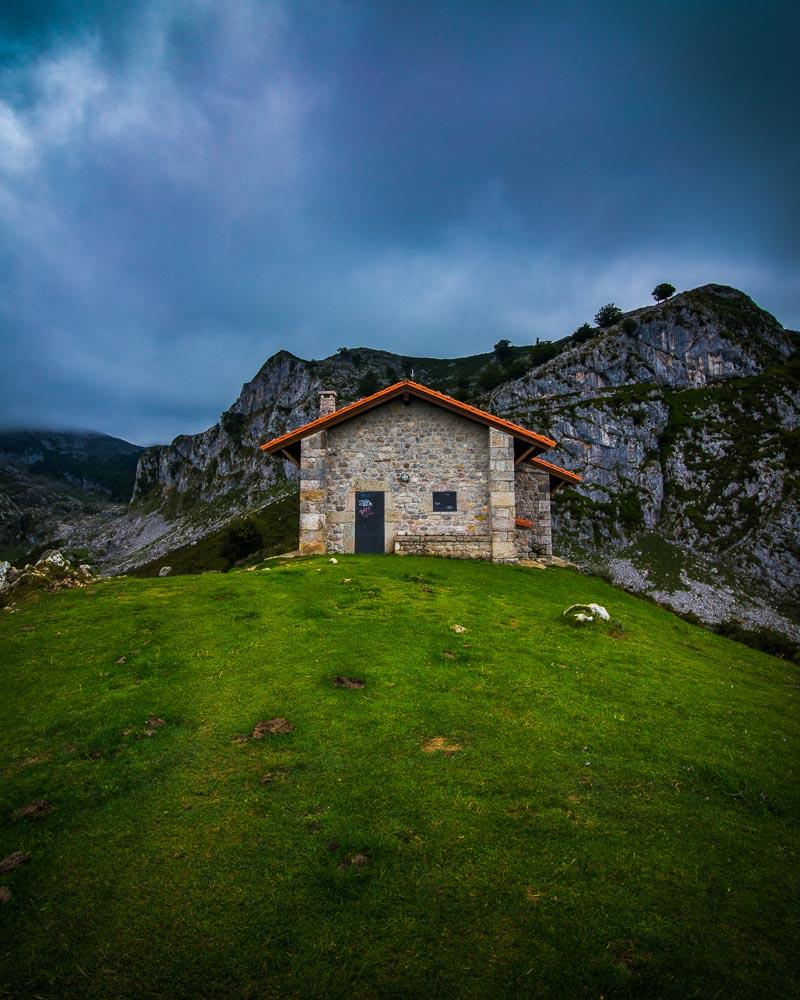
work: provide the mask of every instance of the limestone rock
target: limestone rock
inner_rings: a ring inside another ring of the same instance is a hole
[[[591,604],[575,604],[570,606],[561,614],[570,624],[583,625],[610,620],[610,616],[607,610],[601,606],[593,603]]]
[[[779,609],[797,607],[800,585],[800,481],[791,466],[800,420],[800,392],[793,355],[799,339],[742,293],[725,286],[709,285],[677,296],[667,303],[630,312],[637,326],[631,333],[618,326],[570,349],[518,379],[503,384],[482,401],[490,409],[553,436],[560,446],[546,457],[582,474],[583,482],[556,495],[552,505],[554,546],[561,554],[615,582],[712,623],[739,618],[753,628],[770,627],[800,638],[800,625]]]
[[[53,550],[43,554],[35,565],[28,564],[21,570],[17,570],[5,564],[8,568],[4,570],[0,569],[0,578],[3,582],[0,587],[3,603],[9,605],[28,592],[36,590],[54,592],[66,588],[82,587],[97,579],[89,566],[83,565],[76,567],[58,550]]]

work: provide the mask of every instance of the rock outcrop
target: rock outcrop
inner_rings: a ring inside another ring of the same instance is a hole
[[[560,442],[554,460],[580,472],[585,480],[578,488],[565,491],[554,505],[554,534],[558,546],[588,564],[604,567],[615,581],[712,623],[739,617],[752,627],[764,625],[798,633],[787,621],[800,593],[800,482],[798,471],[800,412],[800,367],[797,360],[798,337],[734,289],[711,284],[676,297],[665,304],[629,313],[625,322],[565,352],[536,371],[496,389],[486,401],[489,408],[549,433]]]
[[[60,590],[86,586],[98,579],[90,566],[85,564],[74,565],[59,550],[53,550],[43,554],[34,564],[26,564],[22,569],[16,569],[7,562],[0,563],[0,606],[7,610],[13,610],[17,600],[33,591],[56,592]]]

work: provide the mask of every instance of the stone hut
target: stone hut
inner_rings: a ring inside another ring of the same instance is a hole
[[[566,483],[579,483],[580,477],[539,457],[556,444],[553,440],[412,381],[404,380],[337,410],[335,392],[321,392],[320,417],[261,446],[264,453],[289,460],[300,468],[300,551],[304,553],[416,553],[509,562],[532,556],[552,554],[550,503],[552,494]]]

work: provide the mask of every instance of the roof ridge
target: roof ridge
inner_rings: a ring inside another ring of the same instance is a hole
[[[554,447],[555,441],[496,415],[409,379],[403,379],[368,396],[363,397],[332,412],[316,418],[261,445],[260,451],[274,452],[326,427],[335,425],[357,414],[365,411],[384,400],[388,400],[410,390],[421,398],[434,403],[441,401],[450,409],[467,417],[504,431],[544,449]]]

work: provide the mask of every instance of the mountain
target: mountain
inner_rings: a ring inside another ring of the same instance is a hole
[[[495,352],[458,359],[409,358],[366,348],[343,349],[325,360],[303,360],[283,350],[269,359],[214,426],[200,434],[178,437],[169,445],[146,449],[139,457],[131,505],[122,517],[100,512],[73,523],[71,543],[89,549],[97,562],[114,572],[159,565],[180,549],[182,564],[199,566],[197,545],[219,534],[230,521],[252,512],[265,524],[272,508],[283,529],[272,534],[274,546],[293,547],[291,505],[296,502],[296,470],[290,464],[262,457],[258,444],[316,416],[320,389],[337,389],[339,406],[406,375],[550,434],[560,443],[552,458],[584,476],[581,486],[561,492],[554,506],[555,544],[563,554],[621,584],[702,621],[775,629],[800,637],[796,607],[800,589],[798,431],[800,427],[800,373],[796,354],[800,339],[739,290],[714,283],[682,293],[661,304],[633,310],[608,329],[583,328],[557,342],[514,348],[501,342]]]
[[[197,504],[218,503],[238,509],[264,501],[265,494],[286,489],[286,478],[293,482],[297,478],[291,466],[282,469],[278,463],[266,461],[257,448],[262,442],[317,416],[321,388],[336,389],[338,407],[411,375],[417,380],[462,398],[470,398],[497,378],[497,372],[526,372],[538,348],[509,348],[505,368],[498,367],[493,352],[459,359],[410,358],[367,348],[344,349],[321,361],[306,361],[282,350],[268,360],[252,380],[244,385],[238,399],[216,424],[201,434],[177,437],[170,445],[150,448],[140,458],[133,498],[135,505],[148,507],[154,504],[175,514],[193,509]]]
[[[131,507],[126,517],[107,524],[101,518],[76,526],[75,544],[89,548],[108,566],[124,571],[163,563],[169,553],[178,551],[179,565],[196,564],[187,550],[218,534],[230,521],[252,511],[262,525],[272,506],[280,523],[291,529],[268,533],[276,550],[295,547],[297,517],[286,518],[291,503],[297,504],[297,470],[291,464],[265,459],[258,446],[266,440],[317,416],[321,388],[335,389],[340,406],[407,375],[447,392],[468,398],[514,373],[522,374],[539,358],[552,354],[552,345],[527,347],[503,347],[503,366],[499,366],[494,352],[457,359],[410,358],[367,348],[346,348],[323,360],[304,360],[282,350],[267,361],[216,424],[200,434],[180,436],[169,445],[149,448],[140,457]]]
[[[0,544],[7,555],[18,555],[70,533],[74,524],[89,516],[112,512],[122,513],[132,494],[139,457],[143,449],[120,439],[94,432],[71,431],[9,430],[0,432]]]
[[[564,492],[554,506],[554,534],[562,551],[607,573],[612,580],[704,621],[721,622],[737,617],[752,626],[786,627],[786,616],[795,616],[800,585],[800,368],[797,337],[740,292],[724,285],[705,285],[658,306],[632,311],[620,324],[564,351],[556,359],[497,388],[486,401],[490,409],[548,433],[560,443],[553,459],[583,474],[580,488]]]

